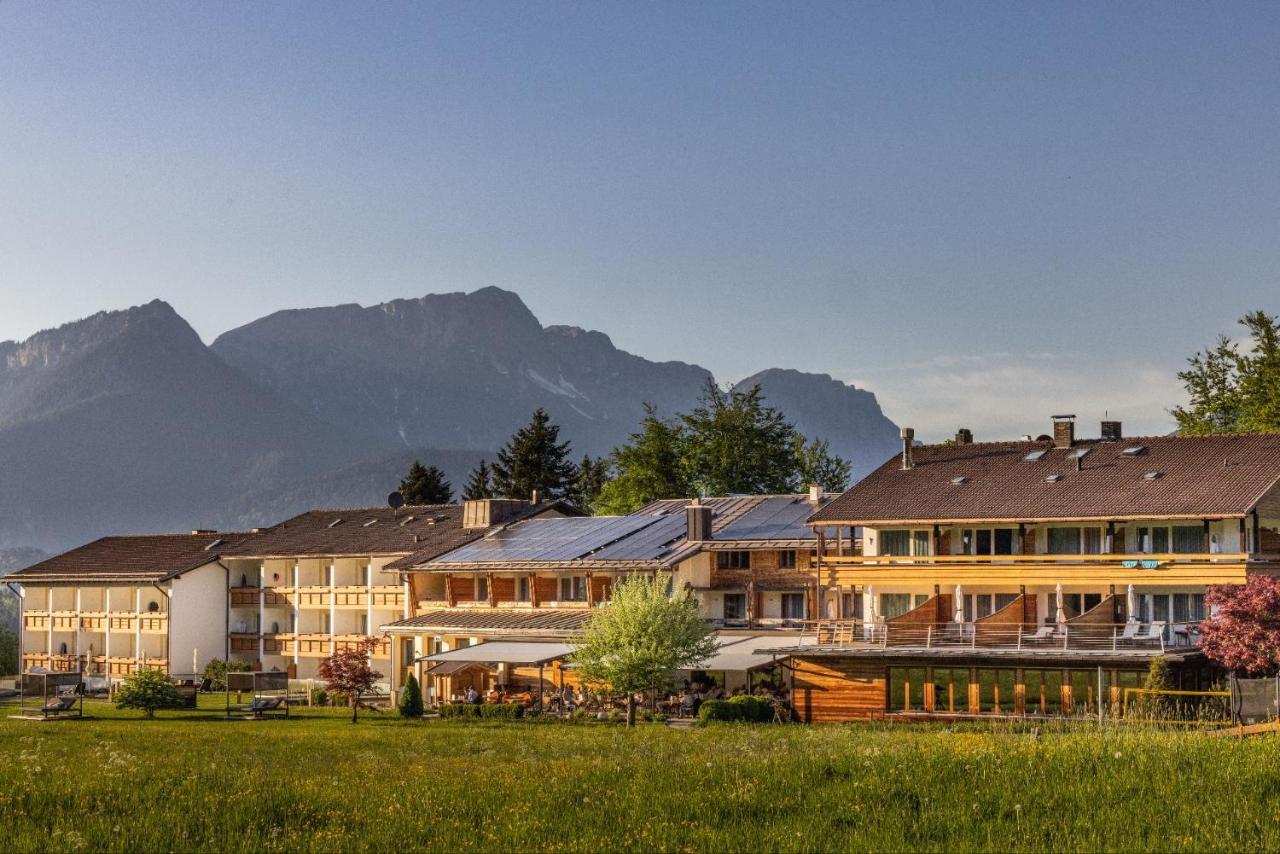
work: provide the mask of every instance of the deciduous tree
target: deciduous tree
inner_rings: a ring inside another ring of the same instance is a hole
[[[704,495],[751,494],[780,494],[794,491],[797,486],[797,462],[794,447],[796,430],[780,411],[765,405],[759,385],[744,391],[724,391],[708,379],[699,404],[689,413],[681,416],[684,430],[682,455],[689,479]]]
[[[434,465],[424,467],[421,462],[415,460],[405,478],[400,481],[399,491],[407,504],[417,505],[446,504],[452,500],[453,493],[452,486],[441,470]]]
[[[848,488],[852,475],[851,463],[839,456],[830,452],[828,440],[822,439],[807,440],[798,434],[793,437],[793,445],[795,454],[799,488],[803,489],[811,484],[821,485],[825,490],[842,492]]]
[[[346,696],[352,709],[352,723],[358,720],[359,695],[370,690],[383,675],[370,666],[370,656],[379,643],[377,638],[367,637],[357,643],[338,651],[321,661],[318,670],[319,675],[325,682],[325,688],[332,694]]]
[[[645,416],[638,431],[630,435],[628,443],[614,450],[612,460],[615,476],[604,485],[595,506],[595,512],[606,514],[624,514],[632,512],[654,500],[692,496],[693,492],[682,455],[682,427],[680,422],[660,419],[653,404],[645,403]]]
[[[1251,575],[1244,585],[1218,585],[1209,587],[1206,594],[1206,605],[1210,610],[1210,616],[1201,623],[1201,647],[1208,657],[1241,676],[1267,676],[1275,674],[1280,666],[1280,579],[1261,575]]]
[[[669,592],[670,574],[645,575],[634,574],[614,584],[609,604],[594,612],[582,635],[574,641],[573,660],[587,680],[627,694],[627,726],[635,725],[634,695],[638,692],[665,688],[673,685],[678,671],[696,666],[714,654],[717,645],[709,625],[700,615],[697,602],[684,588]]]
[[[158,670],[144,669],[133,672],[125,677],[117,691],[115,704],[118,709],[135,709],[142,710],[147,718],[153,718],[157,710],[168,709],[179,709],[185,707],[185,700],[174,685],[164,673]]]
[[[1280,432],[1280,319],[1259,310],[1242,317],[1239,322],[1249,330],[1250,344],[1245,350],[1227,337],[1221,336],[1214,346],[1188,358],[1189,368],[1178,374],[1187,391],[1189,402],[1172,410],[1181,433],[1195,435],[1229,432]]]

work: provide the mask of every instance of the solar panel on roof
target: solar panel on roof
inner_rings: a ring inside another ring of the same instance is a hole
[[[436,561],[452,563],[521,561],[560,561],[580,559],[617,541],[626,536],[656,523],[664,517],[653,516],[623,517],[593,517],[532,519],[503,530],[442,556]]]

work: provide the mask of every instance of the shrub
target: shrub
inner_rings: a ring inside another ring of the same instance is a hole
[[[233,660],[224,660],[215,658],[208,662],[203,673],[203,678],[209,681],[209,691],[225,691],[227,687],[226,676],[227,672],[248,672],[251,668],[249,662]]]
[[[439,711],[441,718],[451,719],[474,718],[479,718],[479,706],[474,704],[462,703],[446,703],[439,706]]]
[[[757,697],[744,695],[725,700],[705,700],[700,707],[698,718],[700,722],[760,722],[765,723],[773,721],[773,709],[770,701]]]
[[[313,688],[311,692],[311,701],[314,706],[325,706],[329,704],[330,700],[328,692],[322,688]]]
[[[156,670],[139,670],[127,676],[116,693],[116,708],[121,709],[138,709],[144,711],[146,718],[152,718],[158,709],[180,709],[187,706],[187,701],[163,672]]]
[[[424,710],[420,687],[414,675],[410,672],[403,687],[399,705],[399,712],[402,717],[414,718],[421,717]]]

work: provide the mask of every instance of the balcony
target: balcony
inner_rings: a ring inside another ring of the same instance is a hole
[[[1103,653],[1146,652],[1152,653],[1195,649],[1199,643],[1199,623],[1130,622],[1114,624],[1093,623],[1080,625],[1065,623],[1042,626],[950,622],[930,624],[882,622],[869,624],[859,620],[824,620],[807,624],[806,634],[814,639],[817,649],[865,649],[933,651],[938,652],[992,651],[1038,653],[1086,652]]]
[[[55,631],[68,631],[73,632],[77,630],[79,624],[79,620],[77,612],[70,610],[55,610],[49,615],[50,627]]]
[[[849,586],[856,584],[974,583],[979,584],[1106,584],[1192,585],[1244,583],[1248,569],[1264,566],[1280,569],[1280,562],[1259,560],[1242,553],[1226,554],[1118,554],[1017,555],[861,556],[823,556],[819,577],[822,584],[830,586]]]
[[[23,617],[23,627],[27,630],[46,630],[49,628],[50,614],[46,611],[39,611],[29,610],[24,612]]]
[[[168,631],[168,618],[166,614],[149,613],[138,617],[139,623],[139,630],[145,634],[166,634]]]
[[[75,672],[81,669],[79,657],[74,655],[39,653],[27,653],[22,656],[24,670],[30,670],[36,667],[41,667],[51,671],[64,672]]]
[[[80,630],[88,632],[105,632],[108,624],[108,615],[104,612],[82,612],[80,615]]]

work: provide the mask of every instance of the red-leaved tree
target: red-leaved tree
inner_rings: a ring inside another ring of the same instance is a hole
[[[327,692],[348,697],[352,710],[352,723],[357,721],[360,694],[369,691],[383,674],[370,667],[370,656],[379,643],[377,638],[367,637],[357,643],[336,652],[322,661],[318,669],[320,677],[325,680]]]
[[[1255,574],[1243,585],[1215,585],[1208,588],[1205,600],[1211,614],[1201,625],[1201,647],[1208,657],[1240,676],[1264,676],[1274,674],[1280,664],[1280,579]]]

